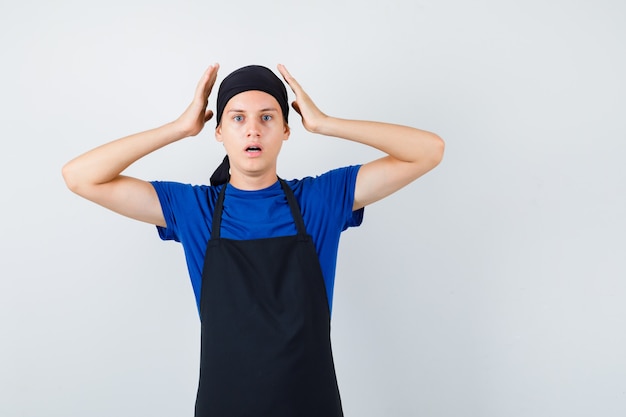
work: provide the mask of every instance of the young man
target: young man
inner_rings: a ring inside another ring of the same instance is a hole
[[[157,149],[184,138],[197,135],[214,113],[207,109],[207,100],[216,80],[219,65],[210,65],[198,85],[192,103],[178,119],[158,128],[119,139],[85,153],[66,164],[62,172],[69,189],[83,197],[126,216],[158,226],[160,237],[182,242],[201,318],[201,366],[195,416],[343,416],[330,345],[330,316],[337,249],[341,231],[360,224],[364,207],[397,191],[436,166],[443,156],[443,142],[437,135],[411,127],[374,122],[339,119],[322,113],[282,64],[277,68],[297,98],[292,104],[308,131],[358,142],[383,151],[387,155],[368,164],[337,169],[314,178],[286,181],[277,177],[277,159],[283,142],[289,138],[287,91],[282,81],[268,68],[257,66],[242,67],[223,80],[218,91],[215,138],[224,145],[228,157],[211,179],[212,186],[194,186],[169,182],[148,182],[120,175],[128,166]]]

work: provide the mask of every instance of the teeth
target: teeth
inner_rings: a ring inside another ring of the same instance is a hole
[[[260,148],[256,147],[249,147],[248,146],[247,151],[260,151]]]

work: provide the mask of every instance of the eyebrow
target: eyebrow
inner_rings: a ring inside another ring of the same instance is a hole
[[[268,107],[270,108],[264,108],[258,111],[261,112],[278,112],[278,109],[273,107]],[[245,110],[239,109],[233,108],[235,109],[229,109],[228,112],[229,113],[233,112],[238,113],[244,113],[248,112]]]

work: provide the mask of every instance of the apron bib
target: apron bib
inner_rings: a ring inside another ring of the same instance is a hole
[[[220,237],[221,217],[226,186],[222,188],[214,211],[211,238],[208,243],[203,270],[200,308],[201,324],[201,353],[200,374],[195,413],[195,417],[339,417],[343,415],[335,373],[330,340],[330,316],[323,278],[316,250],[311,237],[307,235],[298,204],[291,190],[283,180],[279,179],[296,225],[297,235],[253,240],[233,240]]]

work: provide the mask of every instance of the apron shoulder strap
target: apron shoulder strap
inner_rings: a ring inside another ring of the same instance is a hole
[[[214,208],[213,215],[211,230],[211,240],[215,240],[220,239],[221,221],[223,206],[225,195],[225,191],[228,183],[224,183],[220,192],[216,203]]]
[[[299,236],[304,237],[307,235],[306,230],[300,209],[299,205],[291,189],[283,179],[279,178],[279,181],[285,194],[287,200],[289,204],[291,211],[296,227]]]

